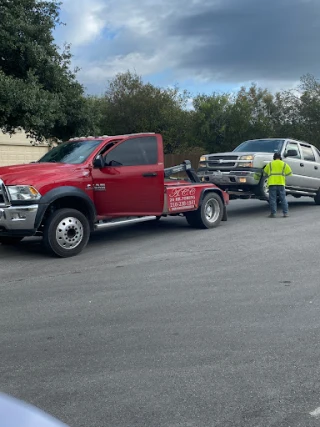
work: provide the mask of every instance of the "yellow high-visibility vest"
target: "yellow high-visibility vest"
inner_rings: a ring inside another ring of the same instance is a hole
[[[289,165],[279,159],[277,159],[267,164],[264,170],[264,174],[268,176],[268,186],[276,185],[285,186],[286,180],[286,176],[288,176],[292,175],[292,171]]]

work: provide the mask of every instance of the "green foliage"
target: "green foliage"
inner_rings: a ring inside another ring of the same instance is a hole
[[[60,22],[60,3],[56,0],[1,0],[0,7],[0,130],[11,132],[20,127],[37,140],[52,138],[62,140],[78,135],[125,134],[139,132],[158,132],[163,135],[166,153],[213,152],[231,150],[246,139],[270,137],[291,137],[308,141],[320,147],[320,83],[311,75],[302,76],[299,86],[293,90],[279,92],[274,94],[253,84],[248,88],[243,87],[236,93],[214,93],[210,95],[199,94],[194,97],[192,110],[186,108],[191,95],[176,88],[160,88],[142,81],[141,77],[129,71],[115,76],[107,85],[104,97],[84,96],[82,85],[76,79],[77,70],[71,71],[71,53],[69,44],[61,49],[55,45],[52,31]]]
[[[129,71],[118,75],[109,81],[104,97],[87,97],[88,120],[91,126],[91,134],[106,134],[111,135],[141,132],[159,132],[164,136],[165,153],[192,153],[226,151],[233,149],[242,142],[249,139],[272,137],[290,137],[309,141],[320,147],[320,85],[315,78],[309,75],[302,77],[300,85],[293,90],[280,92],[273,94],[266,89],[260,88],[254,83],[248,88],[243,87],[236,93],[213,93],[212,95],[200,94],[193,98],[193,109],[189,110],[186,107],[191,94],[176,87],[171,89],[158,88],[148,83],[143,83],[141,77]]]
[[[59,16],[60,3],[55,0],[49,1],[27,0],[5,0],[0,3],[0,126],[4,132],[13,132],[18,127],[22,127],[31,135],[39,140],[52,137],[59,138],[67,138],[81,129],[85,131],[91,126],[87,118],[87,103],[83,96],[83,88],[76,80],[74,72],[70,71],[70,63],[71,59],[70,46],[66,45],[62,53],[54,43],[52,31],[60,23]]]
[[[100,129],[101,134],[108,134],[112,135],[142,132],[161,132],[165,141],[165,148],[168,153],[176,151],[186,140],[186,132],[188,128],[188,118],[190,113],[185,110],[188,95],[185,91],[181,94],[178,88],[166,89],[156,87],[149,83],[145,84],[139,76],[133,73],[127,72],[123,74],[118,74],[115,78],[108,82],[107,90],[103,99],[90,99],[91,105],[95,103],[95,108],[100,108],[99,121],[99,125],[94,124],[94,129]]]
[[[243,87],[235,94],[223,94],[199,95],[194,99],[195,119],[195,126],[193,132],[194,138],[197,138],[197,144],[203,147],[208,152],[231,150],[244,141],[249,139],[273,137],[289,137],[308,141],[320,147],[320,85],[313,76],[308,75],[301,78],[301,84],[296,88],[289,91],[284,91],[273,94],[265,89],[259,88],[253,83],[249,89]]]

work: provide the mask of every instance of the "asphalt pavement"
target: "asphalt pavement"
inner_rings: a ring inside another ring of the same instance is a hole
[[[268,219],[268,204],[258,201],[230,201],[229,220],[214,230],[193,230],[183,218],[167,218],[153,224],[148,223],[97,232],[93,235],[87,248],[79,256],[69,259],[54,259],[43,253],[39,238],[25,239],[17,248],[0,247],[0,391],[32,403],[72,427],[130,427],[137,426],[160,427],[300,427],[320,426],[320,363],[320,273],[319,258],[320,208],[310,199],[295,200],[289,197],[290,218]]]

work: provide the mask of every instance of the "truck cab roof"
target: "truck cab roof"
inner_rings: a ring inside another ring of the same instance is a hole
[[[112,135],[92,136],[83,136],[71,138],[66,142],[68,142],[80,140],[105,140],[122,139],[127,138],[131,136],[139,136],[156,135],[156,133],[152,132],[143,132],[139,133],[134,133],[118,135]]]

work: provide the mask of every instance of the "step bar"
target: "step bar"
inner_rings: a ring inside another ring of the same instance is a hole
[[[286,192],[289,195],[296,195],[310,197],[315,197],[317,193],[312,191],[308,192],[300,190],[295,190],[287,189]]]
[[[144,222],[149,221],[156,220],[157,216],[146,216],[142,217],[137,217],[129,219],[124,219],[114,220],[107,222],[103,222],[95,224],[95,230],[99,230],[104,229],[115,227],[121,225],[126,225]]]

